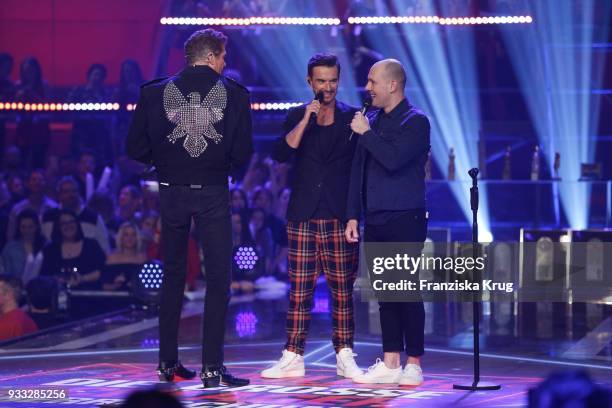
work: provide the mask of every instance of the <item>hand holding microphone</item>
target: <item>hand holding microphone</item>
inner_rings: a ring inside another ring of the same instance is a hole
[[[362,109],[358,112],[356,112],[354,117],[350,125],[352,131],[348,139],[351,140],[354,133],[362,134],[366,132],[366,131],[370,129],[368,119],[364,116],[371,104],[371,100],[368,98],[363,102]]]
[[[308,105],[307,105],[305,114],[308,118],[308,126],[309,128],[315,125],[317,121],[317,115],[320,109],[322,101],[323,101],[324,95],[322,91],[319,91],[316,95],[314,100]]]

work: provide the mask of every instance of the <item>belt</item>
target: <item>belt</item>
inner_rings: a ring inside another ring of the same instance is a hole
[[[200,184],[179,184],[175,183],[159,182],[160,185],[168,187],[171,186],[177,186],[188,187],[191,189],[202,189],[204,186]]]

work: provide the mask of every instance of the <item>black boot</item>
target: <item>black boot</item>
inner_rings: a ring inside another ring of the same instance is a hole
[[[207,366],[200,375],[202,381],[205,388],[215,387],[219,386],[220,383],[227,386],[232,387],[239,387],[248,385],[250,382],[250,380],[235,377],[228,372],[225,366]]]
[[[227,386],[232,387],[239,387],[248,385],[251,380],[235,377],[226,370],[228,369],[224,366],[222,366],[220,372],[221,370],[221,383]]]
[[[200,374],[200,378],[202,381],[204,388],[210,388],[219,386],[221,378],[221,374],[219,366],[206,366]]]
[[[192,379],[196,376],[196,372],[188,369],[183,366],[179,360],[178,362],[174,363],[170,363],[160,362],[160,363],[157,369],[157,373],[160,381],[165,382],[171,382],[177,379],[183,379],[187,380]]]

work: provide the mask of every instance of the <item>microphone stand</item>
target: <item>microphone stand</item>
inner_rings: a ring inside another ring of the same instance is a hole
[[[481,302],[480,294],[473,300],[473,380],[471,383],[459,384],[453,384],[453,389],[472,391],[478,391],[497,390],[501,389],[501,385],[480,381],[480,366],[479,333]],[[470,201],[472,213],[472,255],[475,260],[479,254],[478,245],[478,230],[477,215],[479,204],[479,193],[477,183],[477,177],[479,172],[478,168],[472,168],[468,173],[472,179],[472,186],[470,189]]]

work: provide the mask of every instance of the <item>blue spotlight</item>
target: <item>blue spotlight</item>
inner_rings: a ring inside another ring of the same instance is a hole
[[[395,41],[391,41],[379,35],[372,35],[370,39],[385,56],[396,58],[405,64],[409,82],[417,86],[407,90],[408,97],[418,106],[431,115],[432,133],[432,154],[437,164],[442,168],[448,167],[448,153],[451,147],[455,149],[457,182],[450,182],[450,187],[466,218],[471,220],[471,213],[467,170],[478,165],[478,155],[477,140],[480,124],[479,98],[476,92],[477,86],[474,52],[473,32],[470,26],[456,27],[452,25],[424,24],[404,24],[397,28],[402,35]],[[491,238],[486,185],[481,185],[481,201],[478,221],[481,228],[483,238]],[[448,36],[450,44],[446,47],[442,37],[445,30],[452,30],[452,36]],[[432,5],[422,11],[424,15],[432,16],[436,13]],[[402,11],[402,2],[396,2],[395,9]],[[406,39],[405,46],[400,39]],[[448,6],[445,1],[441,4]]]
[[[606,40],[610,14],[610,2],[582,1],[578,10],[574,1],[541,0],[526,3],[535,22],[522,30],[501,29],[535,126],[539,140],[552,172],[555,152],[561,153],[562,162],[559,175],[563,181],[559,186],[560,197],[571,228],[582,229],[588,227],[590,187],[587,183],[578,182],[581,163],[593,161],[595,156],[596,136],[601,95],[591,91],[601,86],[604,60],[593,58],[593,44],[601,38]],[[596,7],[600,7],[596,14],[603,16],[604,22],[599,28],[593,25]]]

